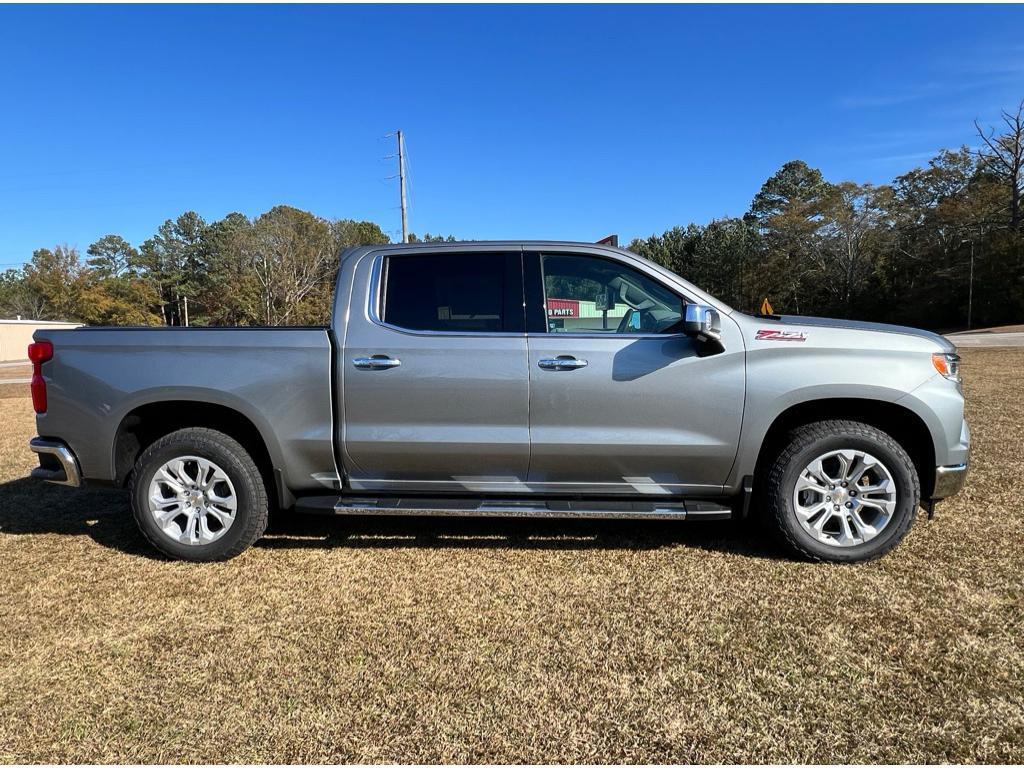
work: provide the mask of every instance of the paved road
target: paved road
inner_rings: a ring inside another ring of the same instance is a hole
[[[960,348],[971,347],[1024,347],[1024,332],[1010,332],[1008,333],[987,333],[953,334],[947,337],[952,342]]]
[[[0,385],[11,384],[26,384],[30,382],[31,370],[31,365],[27,362],[18,362],[8,363],[0,363]]]

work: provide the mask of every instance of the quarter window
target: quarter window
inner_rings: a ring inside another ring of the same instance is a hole
[[[381,318],[388,324],[415,331],[500,333],[523,331],[522,285],[519,254],[489,253],[452,253],[393,256],[386,259],[384,271],[385,289],[382,293]]]
[[[545,299],[547,331],[551,333],[644,334],[681,333],[685,300],[660,283],[627,266],[612,260],[580,255],[546,255],[541,258]]]

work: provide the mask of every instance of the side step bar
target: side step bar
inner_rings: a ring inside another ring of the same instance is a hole
[[[724,520],[732,517],[732,506],[703,500],[659,501],[520,500],[445,498],[394,498],[318,496],[297,499],[296,509],[302,512],[341,515],[398,515],[421,516],[511,517],[622,519],[674,519]]]

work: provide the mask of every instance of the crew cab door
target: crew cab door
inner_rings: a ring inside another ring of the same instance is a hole
[[[420,252],[383,250],[366,254],[355,268],[345,336],[337,364],[341,386],[342,419],[340,440],[348,487],[358,490],[438,492],[495,492],[523,490],[529,462],[528,383],[520,250],[486,248],[434,248]]]
[[[540,491],[604,494],[716,493],[722,488],[736,455],[744,401],[744,355],[738,327],[723,316],[723,349],[713,349],[681,333],[686,297],[635,262],[597,254],[556,252],[525,254],[528,310],[531,457],[529,477],[531,487]]]

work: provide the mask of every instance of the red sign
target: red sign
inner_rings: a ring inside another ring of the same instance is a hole
[[[552,299],[547,299],[547,312],[549,318],[576,318],[580,317],[578,300]]]

